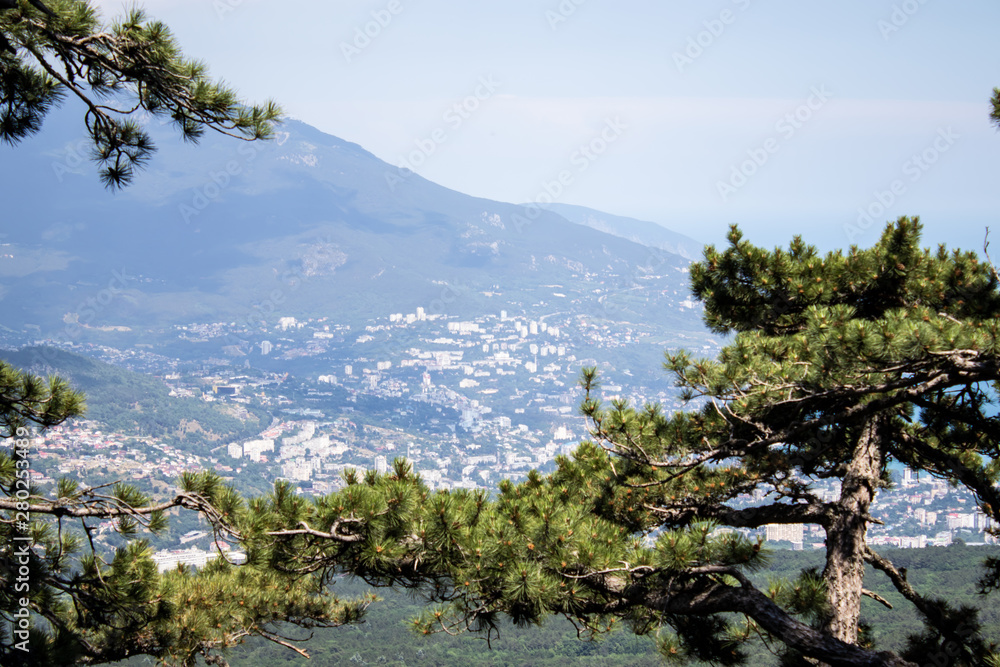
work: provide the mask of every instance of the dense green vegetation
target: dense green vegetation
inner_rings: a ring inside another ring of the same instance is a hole
[[[570,622],[554,617],[540,626],[516,627],[508,623],[489,648],[483,640],[467,634],[455,637],[440,633],[427,638],[413,633],[410,622],[424,610],[421,601],[404,592],[378,588],[379,601],[370,607],[362,625],[317,631],[312,639],[301,645],[313,657],[309,661],[266,641],[254,640],[234,651],[228,660],[233,667],[279,666],[330,667],[337,665],[376,664],[436,666],[456,665],[501,667],[528,666],[544,667],[568,664],[619,667],[664,665],[653,640],[619,629],[594,641],[581,641]],[[954,605],[968,604],[979,607],[986,636],[1000,636],[1000,610],[977,593],[976,585],[982,573],[982,563],[985,557],[1000,555],[999,547],[968,547],[958,544],[949,547],[905,550],[887,549],[883,554],[912,573],[911,582],[922,593],[946,592]],[[870,626],[870,638],[879,649],[901,650],[908,636],[924,629],[917,613],[903,600],[884,576],[867,568],[865,586],[888,600],[896,609],[892,611],[866,597],[861,618]],[[766,586],[769,581],[793,580],[802,569],[822,567],[822,551],[795,552],[783,550],[772,552],[770,567],[754,576],[755,583]],[[359,580],[342,578],[333,588],[342,597],[357,597],[371,589]],[[777,659],[759,642],[750,647],[750,664],[761,667],[778,665]]]

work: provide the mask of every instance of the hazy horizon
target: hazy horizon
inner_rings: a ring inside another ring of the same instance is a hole
[[[557,200],[659,223],[705,242],[723,243],[728,224],[737,223],[760,245],[785,244],[795,232],[826,249],[873,242],[882,223],[902,215],[920,215],[926,226],[925,242],[979,250],[999,199],[992,174],[1000,163],[1000,139],[988,121],[990,92],[1000,81],[1000,52],[989,32],[1000,17],[1000,7],[982,0],[954,5],[921,0],[829,3],[759,2],[744,0],[659,4],[647,0],[616,5],[584,0],[514,1],[498,6],[457,6],[439,1],[382,0],[337,6],[292,0],[276,7],[260,0],[148,0],[141,4],[172,28],[187,53],[210,64],[213,75],[232,84],[249,99],[276,98],[290,115],[443,185],[471,195],[510,202],[535,200],[563,170],[574,177]],[[119,14],[124,2],[98,1],[108,18]],[[620,129],[611,142],[600,139],[609,122]],[[593,160],[580,152],[591,145]]]

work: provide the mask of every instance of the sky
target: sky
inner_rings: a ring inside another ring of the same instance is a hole
[[[170,26],[187,54],[208,63],[212,73],[252,101],[277,100],[289,116],[362,146],[382,159],[467,194],[508,202],[556,201],[657,222],[705,243],[724,243],[729,224],[739,224],[750,241],[766,247],[785,245],[795,233],[825,249],[874,244],[884,223],[903,215],[921,215],[926,243],[982,251],[987,226],[996,226],[995,248],[1000,248],[1000,133],[988,121],[990,91],[1000,84],[999,4],[992,0],[812,0],[507,0],[500,2],[425,0],[354,0],[347,2],[236,0],[146,0],[139,4]],[[123,11],[121,0],[98,0],[105,18]]]

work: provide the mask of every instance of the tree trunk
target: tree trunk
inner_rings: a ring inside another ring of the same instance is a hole
[[[837,514],[826,530],[826,566],[823,574],[831,609],[822,629],[834,637],[850,644],[856,644],[862,594],[866,545],[867,518],[881,476],[882,458],[881,417],[876,415],[864,425],[855,446],[854,454],[842,482],[841,496],[837,506]]]

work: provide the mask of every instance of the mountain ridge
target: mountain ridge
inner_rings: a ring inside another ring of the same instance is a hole
[[[9,257],[0,263],[0,301],[10,315],[8,326],[37,325],[42,332],[93,334],[99,327],[170,326],[190,321],[241,320],[272,323],[279,316],[333,315],[349,322],[442,302],[441,293],[459,293],[440,314],[459,317],[484,310],[529,309],[550,297],[539,285],[558,285],[580,311],[596,317],[673,320],[674,305],[687,298],[686,258],[574,223],[554,211],[472,197],[399,170],[359,146],[295,120],[281,125],[273,142],[245,143],[212,134],[195,146],[182,144],[171,129],[151,123],[149,130],[159,148],[147,170],[126,191],[113,196],[101,188],[94,167],[84,156],[75,114],[67,108],[54,113],[41,134],[15,149],[18,160],[0,162],[0,174],[17,194],[4,203],[9,219],[31,223],[2,226]],[[124,286],[113,275],[132,276]],[[685,314],[684,328],[696,328]],[[608,300],[625,299],[610,309]]]
[[[694,239],[667,228],[657,223],[624,216],[620,216],[582,206],[558,203],[546,205],[547,209],[557,213],[571,222],[587,226],[600,231],[644,245],[661,249],[681,256],[693,261],[701,260],[704,245]]]

